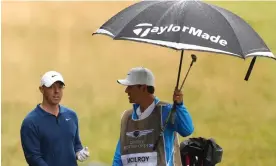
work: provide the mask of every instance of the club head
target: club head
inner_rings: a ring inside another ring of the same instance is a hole
[[[193,62],[196,62],[197,58],[196,55],[192,54],[191,57]]]

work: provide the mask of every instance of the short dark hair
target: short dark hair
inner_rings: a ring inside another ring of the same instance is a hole
[[[152,86],[147,86],[147,92],[151,94],[154,94],[155,90],[156,89]],[[139,89],[142,85],[138,85]]]
[[[153,94],[154,94],[155,90],[156,89],[152,86],[147,86],[147,89],[148,93]]]

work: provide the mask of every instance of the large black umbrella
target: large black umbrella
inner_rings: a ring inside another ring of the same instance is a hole
[[[248,80],[250,74],[257,56],[266,57],[276,59],[273,54],[261,38],[243,19],[229,11],[220,7],[206,3],[202,1],[178,0],[169,1],[163,0],[159,1],[155,0],[153,1],[141,1],[130,6],[121,11],[104,23],[94,34],[104,34],[109,36],[116,40],[128,40],[153,44],[167,47],[179,50],[182,50],[181,53],[176,89],[178,89],[183,54],[183,50],[190,50],[203,51],[229,55],[244,59],[248,57],[254,57],[251,62],[250,66],[246,75],[245,80]],[[189,71],[196,58],[193,54],[193,60],[188,71]],[[182,88],[184,81],[183,81],[180,89]]]
[[[114,16],[101,26],[94,34],[104,34],[109,36],[116,40],[129,40],[154,44],[171,48],[181,50],[183,56],[183,50],[192,50],[212,52],[230,55],[244,59],[253,56],[252,62],[245,79],[248,80],[252,68],[257,56],[268,57],[275,59],[273,54],[258,34],[243,19],[229,11],[220,7],[206,3],[201,1],[179,0],[168,1],[164,0],[158,1],[142,1],[134,4],[126,8]],[[180,75],[181,66],[180,64],[178,76]],[[178,78],[177,85],[178,86],[179,77]]]

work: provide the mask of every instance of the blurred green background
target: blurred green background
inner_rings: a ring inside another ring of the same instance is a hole
[[[116,144],[119,136],[120,118],[122,112],[131,107],[124,92],[124,88],[116,83],[117,78],[124,78],[129,69],[136,66],[144,66],[150,68],[155,74],[157,87],[156,95],[163,100],[170,102],[176,79],[180,52],[152,45],[125,41],[114,41],[110,38],[102,35],[90,36],[93,32],[112,16],[135,1],[102,1],[80,2],[21,2],[3,1],[2,6],[2,131],[2,147],[2,166],[27,166],[22,152],[19,133],[21,123],[26,114],[34,108],[41,100],[41,96],[38,90],[40,79],[43,73],[49,70],[57,70],[64,75],[66,83],[62,104],[72,108],[79,114],[80,132],[83,144],[90,147],[91,158],[80,165],[84,166],[93,161],[100,161],[111,165]],[[248,83],[243,80],[251,59],[244,60],[228,56],[198,55],[198,61],[193,67],[184,87],[184,100],[193,118],[196,132],[190,137],[199,137],[214,138],[224,151],[221,166],[271,166],[276,164],[276,112],[276,76],[275,72],[276,63],[273,59],[258,58]],[[276,53],[276,39],[275,35],[276,19],[276,2],[239,2],[235,1],[223,2],[213,1],[209,2],[230,10],[243,18],[257,31],[274,53]],[[191,52],[187,51],[184,56],[183,69],[183,77],[189,65]]]

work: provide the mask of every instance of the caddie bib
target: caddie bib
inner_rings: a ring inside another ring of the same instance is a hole
[[[162,115],[162,105],[167,104],[163,102],[159,102],[155,107],[153,111],[147,118],[140,120],[133,120],[132,115],[133,109],[125,111],[122,117],[121,126],[120,140],[121,150],[121,157],[123,166],[166,166],[165,150],[164,145],[163,137],[160,138],[158,145],[155,151],[153,151],[153,147],[160,134],[161,130],[162,118],[161,113]],[[178,142],[177,137],[175,132],[175,147],[174,145],[175,150],[173,160],[174,166],[181,166],[181,164],[179,165],[176,163],[181,163]]]

